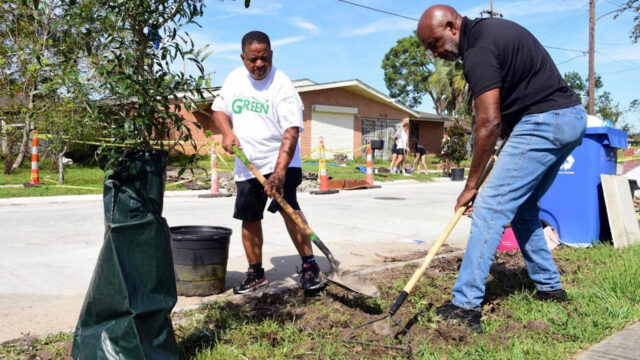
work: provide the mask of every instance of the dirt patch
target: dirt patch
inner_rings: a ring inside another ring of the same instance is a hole
[[[188,170],[179,175],[180,168],[171,166],[167,166],[167,179],[168,183],[174,183],[178,182],[191,190],[195,190],[210,189],[211,187],[209,170],[199,169]],[[237,187],[234,180],[234,173],[225,171],[218,171],[217,176],[218,174],[219,189],[224,192],[235,194],[237,193]],[[318,188],[318,177],[316,173],[302,170],[302,182],[298,187],[297,192],[307,192]]]
[[[232,332],[234,327],[257,323],[267,320],[296,327],[301,332],[307,332],[331,339],[332,343],[348,348],[352,358],[377,358],[402,356],[406,354],[402,349],[409,341],[414,349],[426,343],[431,347],[444,346],[467,345],[482,341],[507,345],[512,337],[547,331],[549,326],[543,319],[523,323],[516,321],[504,321],[502,327],[489,333],[477,334],[470,331],[467,327],[456,324],[444,323],[435,316],[435,308],[451,298],[451,289],[462,259],[460,253],[452,256],[434,259],[408,299],[393,317],[394,322],[386,316],[406,282],[420,264],[406,265],[368,274],[363,277],[377,283],[382,295],[376,299],[366,299],[336,286],[330,286],[323,292],[313,297],[305,296],[298,288],[276,293],[263,293],[240,297],[233,297],[230,302],[212,304],[194,313],[176,313],[172,315],[173,323],[179,334],[178,339],[182,350],[181,358],[191,358],[204,347],[214,347],[218,344],[229,344],[233,342]],[[487,292],[482,310],[484,317],[498,317],[508,320],[514,315],[503,307],[504,300],[514,292],[534,290],[533,284],[528,278],[523,260],[518,252],[498,252],[487,283]],[[69,337],[42,345],[42,341],[28,336],[2,344],[0,354],[17,354],[19,359],[41,359],[68,358],[71,348]],[[244,335],[277,348],[282,343],[281,334],[274,332]],[[345,339],[367,340],[377,344],[392,344],[395,348],[343,343]],[[573,271],[566,263],[556,259],[559,269],[564,273]],[[308,352],[313,352],[319,345],[312,341],[301,346]],[[383,320],[352,331],[354,327],[377,319]]]

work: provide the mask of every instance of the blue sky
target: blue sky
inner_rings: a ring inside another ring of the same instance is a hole
[[[206,71],[212,73],[213,85],[220,85],[231,70],[240,65],[240,39],[249,30],[262,30],[270,36],[274,53],[274,64],[294,80],[304,78],[320,83],[353,79],[358,79],[387,94],[381,63],[385,53],[401,38],[410,35],[417,25],[416,21],[366,9],[335,0],[252,0],[250,8],[245,10],[243,0],[209,0],[201,22],[202,28],[191,27],[189,31],[198,48],[208,43],[213,53],[204,63]],[[575,70],[586,78],[588,71],[588,57],[582,51],[588,50],[588,0],[495,0],[494,10],[502,12],[505,18],[521,24],[534,34],[548,50],[562,74]],[[601,17],[596,24],[596,72],[602,76],[605,90],[610,91],[614,99],[625,111],[632,100],[640,97],[640,44],[632,44],[629,35],[633,22],[632,14],[624,14],[616,19],[609,12],[616,9],[623,0],[598,0],[596,6],[596,17]],[[350,0],[348,1],[418,19],[427,7],[435,3],[411,0]],[[469,18],[479,17],[479,13],[490,6],[490,0],[482,1],[454,1],[447,3]],[[640,114],[627,115],[625,119],[640,128]],[[426,98],[418,110],[434,112],[431,104]]]

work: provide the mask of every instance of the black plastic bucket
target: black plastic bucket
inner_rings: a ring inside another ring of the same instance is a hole
[[[464,168],[452,168],[451,171],[451,180],[454,181],[463,181],[464,179]]]
[[[187,296],[206,296],[219,293],[224,290],[229,246],[232,230],[224,227],[210,226],[179,226],[170,228],[172,237],[171,242],[178,295]]]

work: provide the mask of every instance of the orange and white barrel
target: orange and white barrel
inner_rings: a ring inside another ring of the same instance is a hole
[[[367,141],[366,156],[366,180],[369,186],[373,186],[374,185],[373,174],[373,164],[372,153],[371,144],[369,140]]]
[[[320,146],[319,171],[320,185],[319,191],[329,191],[329,186],[327,170],[326,162],[325,157],[325,153],[324,140],[322,136],[319,138]]]
[[[34,132],[32,145],[31,162],[31,173],[30,184],[39,184],[39,166],[38,143],[38,139],[37,134],[38,133]]]
[[[211,195],[218,195],[219,193],[219,181],[217,171],[218,165],[217,156],[215,148],[211,148],[210,151],[210,156],[211,178]]]

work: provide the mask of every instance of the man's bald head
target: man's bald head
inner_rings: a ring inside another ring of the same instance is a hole
[[[459,57],[459,35],[462,19],[455,9],[446,5],[436,5],[427,9],[422,15],[418,24],[417,33],[419,39],[422,45],[433,53],[434,56],[442,58],[446,60],[453,61]]]

